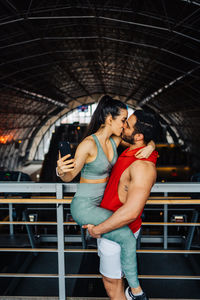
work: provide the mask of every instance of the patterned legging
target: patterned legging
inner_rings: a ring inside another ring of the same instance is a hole
[[[105,187],[105,184],[92,184],[80,183],[78,189],[72,201],[71,208],[71,212],[74,220],[81,226],[85,224],[92,224],[97,225],[103,222],[111,216],[113,212],[109,210],[99,207]],[[125,226],[107,233],[103,234],[102,237],[116,242],[120,244],[121,248],[121,261],[122,269],[126,277],[130,287],[138,287],[139,283],[137,273],[136,247],[136,239],[134,235],[128,226]]]

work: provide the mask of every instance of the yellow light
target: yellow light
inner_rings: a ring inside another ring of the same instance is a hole
[[[177,170],[178,169],[174,166],[169,166],[171,167],[157,167],[157,171],[168,171],[168,172],[173,170],[173,169]]]
[[[77,130],[80,130],[80,127],[78,125]]]
[[[18,142],[19,144],[23,142],[21,141],[20,139]]]
[[[190,169],[190,167],[188,166],[182,167],[184,166],[171,166],[165,167],[159,166],[155,168],[158,170],[156,171],[163,171],[170,172],[174,170],[177,171],[184,171],[182,170],[189,171]]]
[[[188,167],[184,167],[184,170],[190,170],[190,167],[186,166]]]
[[[174,144],[156,144],[156,148],[161,148],[165,147],[166,148],[170,148],[168,147],[173,148],[177,146]]]
[[[3,135],[5,136],[0,136],[0,143],[2,144],[6,144],[7,140],[9,142],[13,139],[13,135]]]
[[[163,183],[166,181],[164,180],[160,181]]]

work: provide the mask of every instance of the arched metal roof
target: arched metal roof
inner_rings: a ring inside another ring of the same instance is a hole
[[[22,139],[21,156],[25,155],[28,143],[47,121],[82,103],[93,102],[92,98],[97,99],[98,95],[107,94],[118,96],[129,105],[134,106],[148,107],[155,111],[177,134],[191,150],[197,154],[200,141],[199,129],[200,119],[200,19],[200,1],[180,0],[169,1],[165,0],[107,1],[90,1],[75,0],[71,1],[39,0],[0,0],[0,75],[1,79],[0,92],[0,136],[13,136],[14,140]]]

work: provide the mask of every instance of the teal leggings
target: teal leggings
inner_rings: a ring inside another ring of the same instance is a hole
[[[78,185],[78,190],[74,197],[72,201],[71,207],[71,211],[73,219],[81,226],[85,224],[92,224],[97,225],[103,222],[111,216],[113,212],[109,210],[99,207],[100,205],[105,187],[106,183],[100,184],[90,184],[82,183]],[[133,233],[128,226],[125,226],[120,228],[104,234],[101,236],[107,239],[117,242],[121,247],[121,261],[122,269],[126,277],[130,287],[137,288],[139,284],[137,273],[136,246],[136,239]]]

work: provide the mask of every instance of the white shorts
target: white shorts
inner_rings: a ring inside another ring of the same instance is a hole
[[[99,272],[103,275],[109,278],[118,279],[122,278],[123,274],[121,266],[120,256],[121,248],[119,244],[113,241],[103,238],[98,238],[97,241],[98,250],[98,254],[100,258],[100,263]],[[138,231],[134,233],[135,237],[137,238],[139,234],[140,230],[140,228]]]

